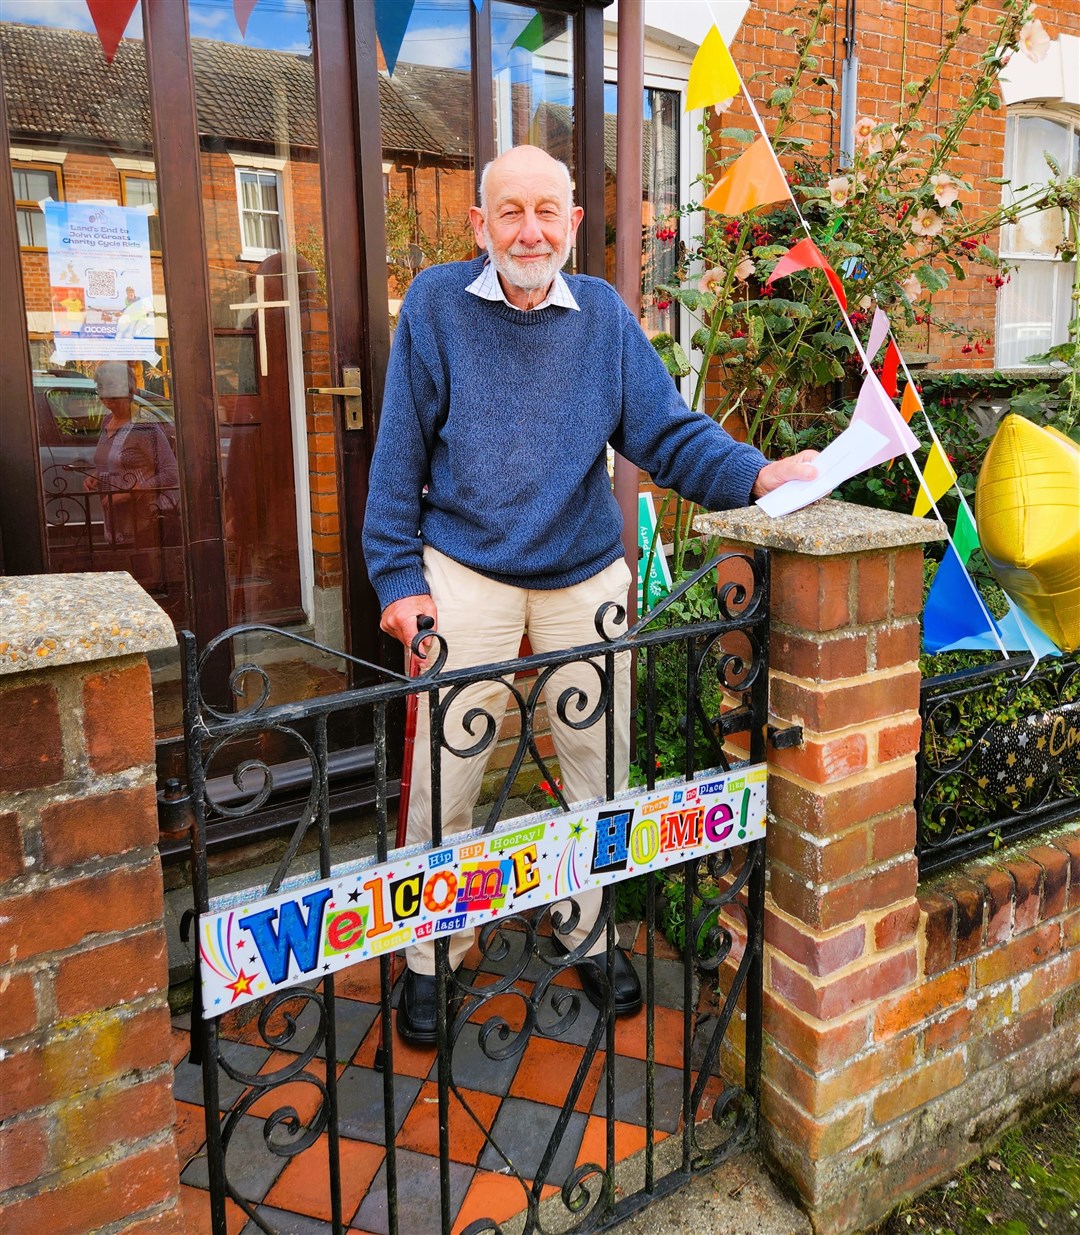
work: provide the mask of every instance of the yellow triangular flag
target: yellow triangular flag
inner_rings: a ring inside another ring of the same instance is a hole
[[[700,46],[691,66],[686,98],[685,110],[689,111],[710,106],[738,95],[741,88],[740,78],[727,48],[717,28],[714,24]]]
[[[900,413],[905,422],[909,423],[915,411],[920,409],[922,405],[912,382],[908,382],[905,386],[901,401]]]
[[[727,170],[703,201],[704,206],[721,214],[737,215],[759,206],[790,199],[791,193],[785,178],[772,154],[766,138],[758,138]]]
[[[957,476],[941,447],[935,439],[931,446],[924,470],[923,479],[914,507],[913,514],[917,517],[924,515],[930,510],[932,504],[931,499],[935,502],[945,494],[955,483]],[[929,496],[926,489],[930,490]]]

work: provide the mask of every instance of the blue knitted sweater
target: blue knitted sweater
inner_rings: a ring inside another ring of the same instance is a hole
[[[747,505],[755,478],[767,461],[758,450],[735,441],[707,415],[689,410],[643,331],[609,283],[588,276],[565,276],[581,311],[554,306],[523,312],[501,302],[485,301],[465,290],[483,268],[484,257],[428,268],[415,279],[404,300],[389,363],[383,407],[371,469],[362,542],[369,574],[383,608],[400,598],[429,592],[421,564],[423,544],[492,579],[524,588],[555,589],[586,580],[621,556],[621,517],[605,466],[607,443],[665,486],[713,510]]]

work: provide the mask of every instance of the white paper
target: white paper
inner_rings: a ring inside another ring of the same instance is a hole
[[[790,480],[756,501],[757,505],[773,518],[793,512],[827,495],[846,480],[866,469],[874,457],[887,443],[888,438],[864,422],[853,423],[829,444],[813,462],[818,470],[818,476],[812,481]]]

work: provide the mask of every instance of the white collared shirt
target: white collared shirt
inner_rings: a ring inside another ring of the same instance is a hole
[[[491,260],[486,260],[480,274],[465,290],[488,301],[499,301],[510,305],[502,286],[495,267]],[[580,307],[573,296],[561,272],[557,272],[548,293],[547,297],[529,311],[554,306],[580,311]]]

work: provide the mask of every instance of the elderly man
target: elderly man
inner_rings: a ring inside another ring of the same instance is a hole
[[[391,355],[364,525],[364,548],[371,579],[383,609],[381,628],[409,647],[422,616],[429,615],[448,644],[448,669],[514,658],[524,632],[537,654],[596,642],[595,614],[604,602],[624,603],[631,575],[623,559],[620,515],[605,466],[608,443],[657,480],[713,510],[741,506],[789,479],[813,477],[812,453],[770,463],[753,447],[736,442],[708,416],[688,410],[647,338],[610,285],[594,277],[561,275],[584,211],[572,203],[569,170],[540,149],[522,145],[493,160],[482,173],[481,204],[469,211],[477,243],[487,256],[431,268],[419,274],[405,297]],[[578,730],[557,714],[557,701],[569,687],[578,690],[569,718],[588,716],[599,692],[597,672],[585,663],[562,668],[549,681],[545,700],[568,801],[585,800],[605,791],[605,724]],[[577,915],[563,905],[564,950],[574,950],[585,993],[599,1007],[610,983],[616,1014],[634,1013],[642,1005],[638,978],[626,954],[617,949],[609,973],[602,931],[596,928],[600,897],[596,891],[577,897]],[[399,1035],[416,1046],[435,1042],[434,944],[410,947],[397,1021]],[[470,828],[486,760],[444,753],[441,764],[442,834]],[[407,827],[409,844],[432,836],[427,715],[420,705]],[[447,743],[462,751],[483,731],[465,726],[464,713],[477,707],[500,719],[510,690],[499,681],[472,687],[458,699],[444,729]],[[629,756],[629,657],[620,657],[616,686],[616,790],[626,788]],[[459,966],[471,940],[462,934],[450,939],[450,964]]]

